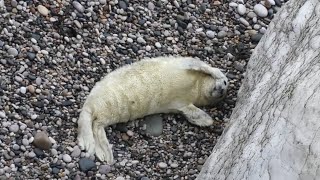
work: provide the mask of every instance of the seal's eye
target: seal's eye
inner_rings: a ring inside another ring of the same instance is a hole
[[[227,85],[226,81],[224,81],[224,84]]]

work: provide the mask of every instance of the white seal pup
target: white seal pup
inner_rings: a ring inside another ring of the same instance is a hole
[[[197,107],[216,103],[225,96],[228,85],[228,81],[225,75],[218,69],[212,67],[198,59],[187,57],[159,57],[157,58],[145,59],[135,63],[120,68],[110,73],[94,86],[87,98],[83,106],[78,122],[78,143],[80,147],[91,155],[96,154],[97,158],[108,163],[113,163],[113,157],[112,148],[108,141],[104,127],[114,124],[125,122],[153,114],[162,113],[182,113],[190,123],[200,126],[209,126],[214,123],[213,119],[206,113]]]

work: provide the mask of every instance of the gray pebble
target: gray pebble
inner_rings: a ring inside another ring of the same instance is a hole
[[[0,118],[5,118],[6,116],[5,112],[4,111],[0,111]]]
[[[15,150],[19,150],[20,148],[21,147],[17,144],[14,144],[12,148]]]
[[[121,9],[126,10],[127,9],[127,5],[126,2],[125,2],[121,0],[118,2],[120,8],[123,8]]]
[[[72,157],[71,159],[70,155],[66,154],[64,154],[63,157],[62,157],[64,162],[68,163],[72,161]]]
[[[137,40],[138,43],[142,44],[146,44],[146,41],[142,38],[144,37],[138,37]]]
[[[28,146],[29,144],[29,143],[28,139],[22,139],[22,143],[24,146]]]
[[[167,168],[167,164],[163,162],[158,163],[158,166],[162,169],[163,169]]]
[[[73,1],[72,4],[77,11],[81,13],[83,13],[85,9],[78,1]]]
[[[9,129],[10,131],[15,133],[19,131],[19,126],[20,125],[14,124],[10,126]]]
[[[36,157],[36,154],[32,151],[28,153],[28,155],[31,159],[32,158]]]
[[[111,167],[108,165],[100,165],[99,169],[99,173],[102,174],[107,174],[111,171]]]
[[[7,50],[8,54],[9,54],[13,56],[17,56],[19,53],[17,49],[13,48],[10,48]]]
[[[79,146],[75,146],[73,149],[72,153],[71,154],[72,157],[79,157],[81,153],[81,148],[80,150]]]
[[[224,31],[220,31],[217,36],[219,38],[224,38],[227,34],[228,33]]]
[[[79,166],[81,171],[86,172],[94,168],[95,166],[96,168],[96,165],[93,160],[92,160],[88,158],[81,158],[79,162]]]
[[[241,4],[239,4],[237,8],[237,10],[240,15],[244,15],[246,13],[246,9],[245,5]]]
[[[239,17],[239,20],[243,25],[248,26],[250,25],[248,21],[245,19],[241,17],[240,19]]]
[[[209,30],[206,32],[206,36],[209,38],[214,38],[216,34],[214,31]]]
[[[154,10],[155,6],[150,0],[148,3],[148,9],[150,10]]]
[[[258,16],[263,17],[267,17],[268,15],[268,11],[266,7],[265,7],[261,4],[256,4],[254,7],[254,11]]]

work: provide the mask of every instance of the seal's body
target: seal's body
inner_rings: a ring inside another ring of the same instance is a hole
[[[159,113],[181,113],[185,115],[188,121],[199,126],[208,126],[213,124],[212,118],[203,111],[196,107],[216,103],[224,97],[228,84],[226,76],[217,68],[213,68],[201,61],[193,58],[185,57],[158,57],[160,58],[146,59],[120,68],[110,73],[94,86],[84,104],[78,122],[78,140],[80,147],[87,150],[91,154],[95,154],[102,161],[106,161],[112,164],[113,156],[111,146],[108,142],[104,128],[110,125],[137,119],[149,115]]]

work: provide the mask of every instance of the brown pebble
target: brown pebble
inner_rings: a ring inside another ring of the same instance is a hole
[[[32,85],[28,85],[30,86],[27,86],[28,91],[32,94],[34,94],[35,90],[35,87]]]
[[[37,147],[43,150],[47,150],[51,148],[52,144],[46,132],[42,131],[41,132],[37,132],[35,136],[34,135],[34,139],[33,144]]]

